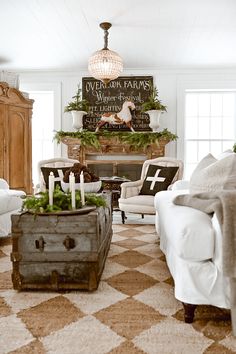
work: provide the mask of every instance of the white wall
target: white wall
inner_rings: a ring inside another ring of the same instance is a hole
[[[178,143],[172,142],[167,145],[166,150],[166,154],[170,156],[182,158],[181,143],[183,139],[183,129],[182,122],[184,113],[183,104],[183,93],[185,88],[218,88],[222,89],[230,87],[236,89],[236,70],[159,70],[155,69],[145,70],[138,69],[126,71],[122,74],[127,76],[138,75],[151,75],[154,79],[154,83],[157,87],[159,92],[159,97],[167,107],[168,112],[161,115],[160,130],[166,128],[174,133],[178,133],[179,138]],[[88,72],[42,72],[36,71],[34,72],[24,72],[20,73],[20,82],[23,84],[36,83],[40,84],[47,83],[59,85],[61,89],[61,113],[57,118],[61,124],[62,130],[67,131],[73,131],[72,124],[72,119],[69,113],[63,113],[64,107],[75,93],[77,88],[77,84],[82,82],[82,77],[89,76]],[[65,146],[62,146],[62,155],[66,156],[67,154]]]

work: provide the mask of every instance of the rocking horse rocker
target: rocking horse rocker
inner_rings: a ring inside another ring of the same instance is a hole
[[[130,109],[131,110],[135,110],[135,106],[133,102],[129,101],[125,101],[122,106],[122,107],[121,111],[117,113],[113,113],[109,112],[110,113],[105,113],[101,116],[100,120],[97,124],[97,128],[96,128],[95,132],[98,132],[100,128],[106,124],[106,123],[114,125],[120,125],[124,124],[133,132],[135,132],[133,128],[131,123],[132,117]]]

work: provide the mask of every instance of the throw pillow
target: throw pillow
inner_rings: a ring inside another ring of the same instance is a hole
[[[49,176],[50,172],[53,172],[55,179],[55,186],[58,185],[61,187],[61,183],[60,183],[63,179],[65,171],[67,171],[70,167],[66,166],[68,167],[41,167],[41,171],[43,175],[43,176],[46,186],[47,190],[49,188],[48,186]]]
[[[190,193],[199,193],[204,192],[219,191],[225,189],[236,189],[236,154],[231,154],[222,159],[218,160],[214,158],[211,154],[209,154],[201,160],[192,174],[190,181]]]
[[[226,150],[217,156],[218,161],[219,160],[226,157],[231,155],[235,153],[230,149],[229,149],[227,150]]]
[[[172,182],[179,168],[180,167],[175,167],[173,166],[167,167],[156,165],[149,165],[145,179],[143,185],[139,194],[146,195],[154,195],[158,192],[163,190],[167,190],[168,187]]]

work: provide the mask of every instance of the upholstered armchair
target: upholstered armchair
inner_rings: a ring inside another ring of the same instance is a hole
[[[119,209],[121,210],[122,222],[125,223],[125,212],[136,213],[143,215],[148,214],[156,215],[156,211],[154,207],[154,197],[156,193],[162,190],[170,189],[172,184],[178,180],[182,179],[183,173],[183,162],[174,158],[168,157],[161,157],[153,159],[147,160],[143,164],[140,181],[125,182],[121,184],[121,195],[119,199]]]
[[[55,175],[55,170],[57,170],[56,173],[56,181],[60,182],[63,178],[64,173],[63,172],[65,169],[70,167],[79,162],[78,160],[60,157],[56,157],[58,158],[52,158],[47,160],[43,160],[39,161],[37,166],[38,172],[38,182],[36,186],[36,193],[41,191],[45,191],[46,187],[45,175],[49,175],[51,169]]]

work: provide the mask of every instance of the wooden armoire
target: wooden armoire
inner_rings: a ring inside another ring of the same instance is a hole
[[[25,191],[28,195],[32,193],[32,139],[31,124],[33,100],[24,97],[20,91],[11,87],[5,82],[0,82],[0,178],[4,178],[12,189],[17,189]]]

